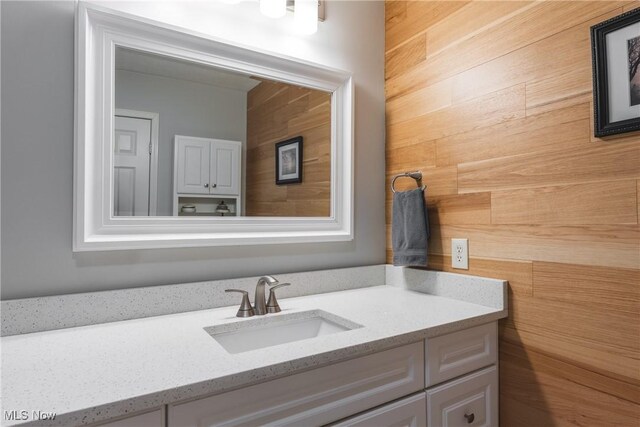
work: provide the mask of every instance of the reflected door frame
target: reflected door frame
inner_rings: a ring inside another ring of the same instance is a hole
[[[151,153],[150,157],[149,186],[149,216],[157,216],[157,189],[158,167],[158,146],[159,124],[159,113],[150,112],[126,109],[116,108],[114,116],[128,117],[130,118],[151,120]]]

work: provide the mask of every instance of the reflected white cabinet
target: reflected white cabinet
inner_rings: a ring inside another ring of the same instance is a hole
[[[215,210],[222,201],[226,204],[229,210],[227,214],[232,216],[241,215],[241,159],[242,143],[238,141],[232,141],[176,135],[174,143],[174,188],[173,215],[203,215],[207,216],[218,215]],[[182,206],[191,205],[190,212],[183,211]]]
[[[238,195],[240,191],[241,169],[241,142],[175,135],[175,155],[176,193],[183,194]]]

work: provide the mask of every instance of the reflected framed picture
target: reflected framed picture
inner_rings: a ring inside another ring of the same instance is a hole
[[[596,137],[603,137],[640,130],[640,7],[591,27],[594,97],[594,132]]]
[[[288,140],[276,143],[276,185],[282,185],[302,182],[303,136],[299,136]]]

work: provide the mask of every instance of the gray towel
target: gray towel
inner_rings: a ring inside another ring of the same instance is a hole
[[[427,266],[427,240],[430,236],[428,218],[425,206],[424,197],[422,187],[414,190],[393,193],[392,222],[393,265],[400,266]]]

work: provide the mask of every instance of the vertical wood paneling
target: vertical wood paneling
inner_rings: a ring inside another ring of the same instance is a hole
[[[605,141],[592,136],[590,26],[640,5],[639,1],[521,2],[469,2],[453,8],[449,3],[427,2],[387,2],[387,45],[387,179],[404,170],[423,169],[432,234],[428,267],[432,269],[501,278],[510,280],[510,317],[500,324],[501,424],[505,426],[580,425],[640,425],[640,136],[628,135]],[[464,272],[450,268],[450,238],[469,237],[470,269]],[[387,189],[387,217],[389,222],[392,196]],[[393,255],[387,238],[387,257]]]

